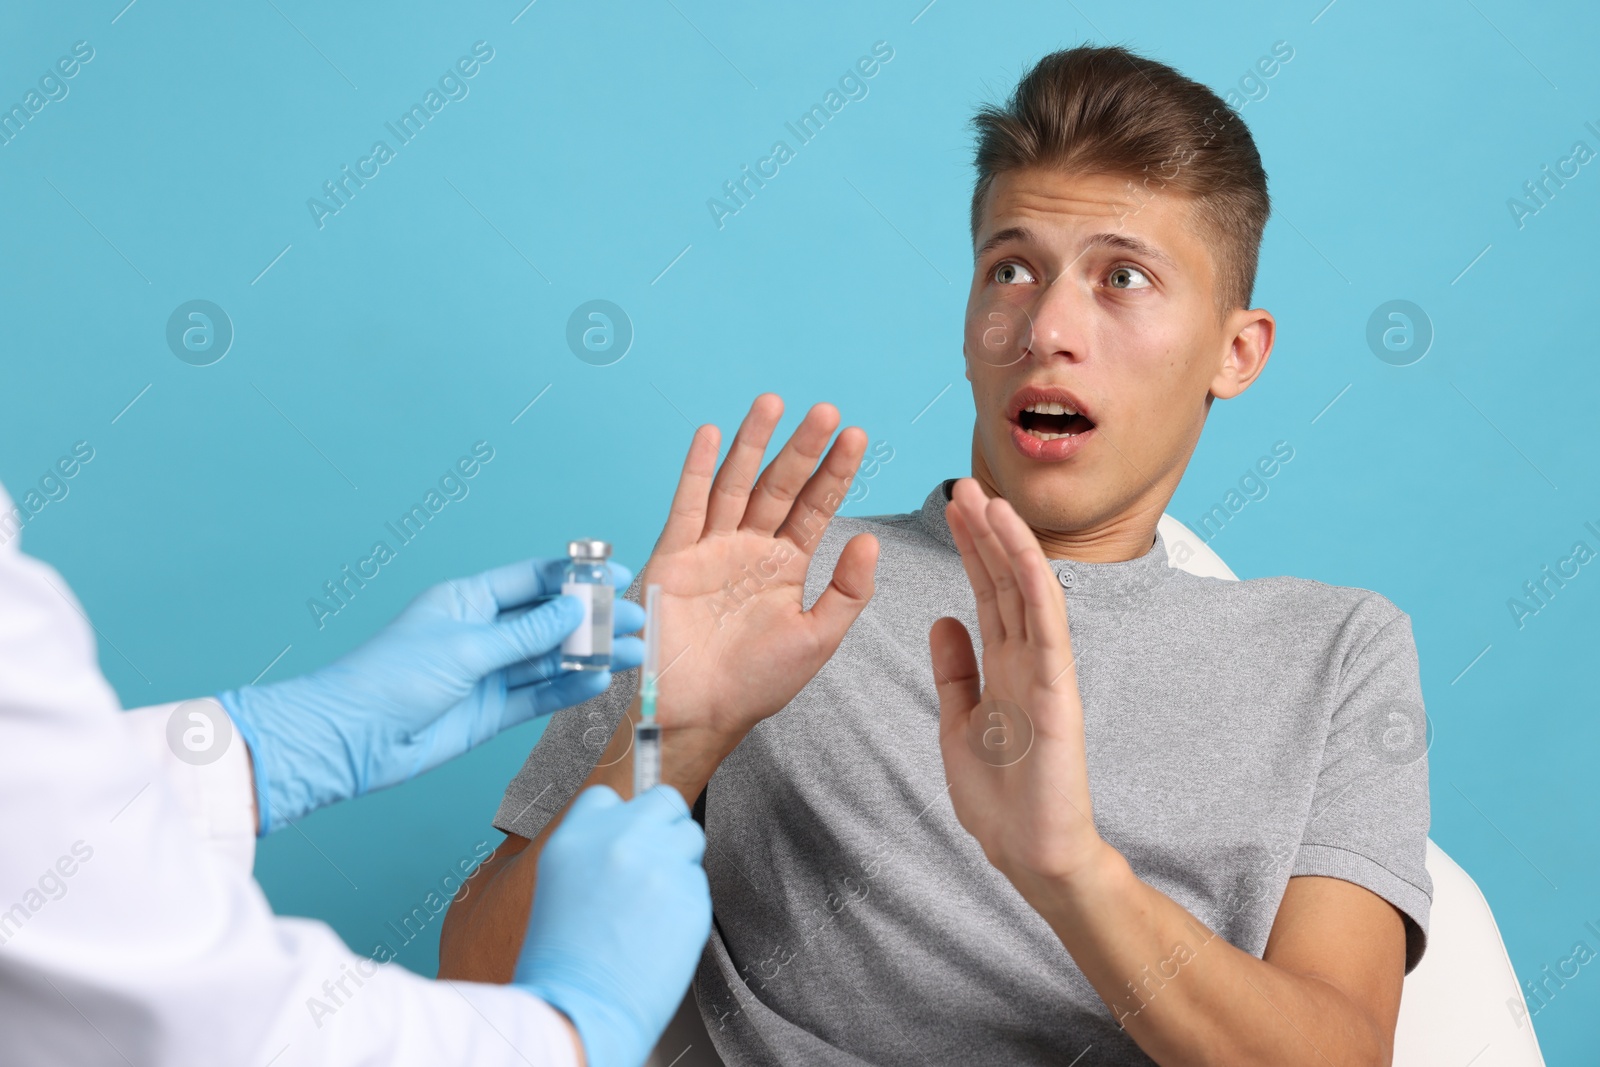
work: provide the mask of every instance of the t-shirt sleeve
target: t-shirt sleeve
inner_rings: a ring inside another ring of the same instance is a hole
[[[598,765],[637,688],[638,668],[614,673],[611,685],[601,694],[585,702],[556,712],[521,768],[508,787],[492,823],[497,829],[531,839],[537,835],[577,793],[588,775]],[[624,598],[637,602],[640,583],[637,576]]]
[[[1433,885],[1425,865],[1430,821],[1427,754],[1428,738],[1417,656],[1409,617],[1376,594],[1356,608],[1349,628],[1370,636],[1354,637],[1339,676],[1323,757],[1304,834],[1290,876],[1310,875],[1334,877],[1360,885],[1387,900],[1401,912],[1406,932],[1406,974],[1416,966],[1425,951]]]

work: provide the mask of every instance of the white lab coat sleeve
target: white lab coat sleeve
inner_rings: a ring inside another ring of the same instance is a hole
[[[237,855],[225,860],[213,845],[233,833],[239,800],[214,808],[185,801],[186,786],[119,704],[97,666],[95,643],[85,614],[58,573],[22,552],[3,520],[15,513],[0,489],[0,808],[7,830],[0,875],[0,1063],[277,1067],[296,1065],[573,1065],[577,1057],[558,1014],[517,987],[433,981],[353,953],[321,922],[277,918]],[[210,846],[196,829],[197,811],[215,822]]]
[[[221,860],[247,873],[253,869],[258,820],[254,805],[254,782],[248,749],[231,725],[224,707],[213,696],[134,709],[124,713],[134,739],[162,769],[161,776],[167,781],[180,804],[196,837]],[[210,753],[201,747],[200,755],[185,759],[176,754],[185,750],[185,738],[203,730],[204,739],[226,738],[215,743],[220,752],[215,758],[205,759]]]

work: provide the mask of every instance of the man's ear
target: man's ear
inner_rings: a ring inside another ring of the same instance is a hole
[[[1210,385],[1210,394],[1221,399],[1230,399],[1244,392],[1264,370],[1275,338],[1275,320],[1271,313],[1263,309],[1238,309],[1229,313],[1224,326],[1224,336],[1229,339],[1221,364]]]

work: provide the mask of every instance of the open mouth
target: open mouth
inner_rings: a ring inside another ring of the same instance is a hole
[[[1027,404],[1017,413],[1016,420],[1022,430],[1042,441],[1050,441],[1076,436],[1093,428],[1093,421],[1077,411],[1071,405],[1058,401],[1042,400]]]
[[[1071,459],[1095,438],[1096,419],[1085,412],[1083,402],[1075,394],[1060,386],[1038,384],[1021,387],[1012,397],[1006,409],[1012,443],[1019,454],[1030,461],[1053,463]]]

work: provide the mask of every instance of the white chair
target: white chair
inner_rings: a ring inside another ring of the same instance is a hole
[[[1434,886],[1429,925],[1429,945],[1420,963],[1405,979],[1392,1063],[1396,1067],[1543,1067],[1544,1063],[1521,990],[1488,904],[1473,880],[1430,839],[1425,863]],[[690,993],[646,1067],[721,1067]],[[1163,515],[1158,526],[1173,566],[1201,576],[1237,581],[1237,577],[1214,551],[1171,515]]]
[[[1394,1067],[1541,1067],[1544,1063],[1521,989],[1488,904],[1474,881],[1430,839],[1427,844],[1426,866],[1433,883],[1427,951],[1405,980],[1392,1060]],[[1234,580],[1236,576],[1206,544],[1170,515],[1164,515],[1158,524],[1172,565],[1199,575]]]

